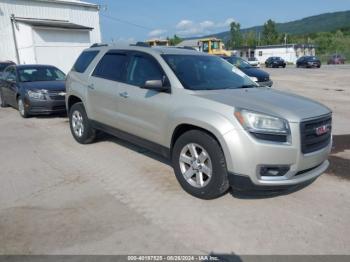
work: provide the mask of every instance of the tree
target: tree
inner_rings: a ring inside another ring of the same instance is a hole
[[[240,24],[236,22],[232,22],[230,25],[230,34],[229,47],[232,48],[232,49],[241,47],[242,41],[242,36],[240,28]]]
[[[247,46],[248,47],[255,47],[257,44],[256,33],[254,31],[250,31],[246,33],[243,36],[243,45]]]
[[[167,41],[168,40],[170,45],[173,46],[177,45],[178,44],[183,41],[183,39],[179,37],[175,34],[173,37],[174,38],[171,38],[167,37]]]
[[[273,20],[269,19],[264,25],[262,34],[263,36],[263,43],[267,45],[278,44],[279,42],[279,34],[276,29],[276,24]]]

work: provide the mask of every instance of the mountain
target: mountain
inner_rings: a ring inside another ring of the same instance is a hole
[[[296,35],[312,33],[323,32],[336,31],[337,29],[346,28],[350,27],[350,10],[348,11],[337,12],[331,13],[326,13],[318,15],[312,16],[298,20],[290,22],[282,23],[276,23],[277,30],[281,33],[286,33]],[[230,36],[230,31],[219,33],[206,36],[204,37],[214,36],[222,39],[226,42]],[[262,32],[264,26],[257,26],[253,27],[247,28],[240,30],[244,33],[250,31],[258,32]]]

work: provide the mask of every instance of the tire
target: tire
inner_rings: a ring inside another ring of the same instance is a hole
[[[4,96],[3,95],[1,90],[0,92],[0,96],[1,102],[0,106],[3,108],[8,107],[8,105],[5,100]]]
[[[195,197],[202,199],[214,199],[219,197],[226,193],[229,187],[228,176],[224,154],[218,142],[210,135],[204,131],[196,130],[191,130],[180,136],[175,143],[172,152],[172,164],[177,180],[185,191]],[[193,161],[195,158],[190,161],[194,149],[196,152],[198,157],[198,161]],[[180,156],[185,156],[184,161],[181,160]],[[189,177],[185,178],[185,173],[188,173]],[[201,178],[200,173],[202,174],[202,179],[197,180],[197,178]],[[201,158],[206,161],[201,161]]]
[[[92,127],[91,123],[87,116],[83,103],[79,102],[79,103],[74,104],[71,108],[69,112],[69,119],[70,129],[73,136],[76,141],[81,144],[88,144],[93,142],[95,138],[96,134],[96,130]]]
[[[17,100],[17,106],[19,113],[22,118],[28,118],[30,116],[27,110],[24,105],[24,102],[22,97],[18,97]]]

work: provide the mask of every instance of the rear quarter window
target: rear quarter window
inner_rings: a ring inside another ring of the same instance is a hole
[[[74,65],[72,70],[80,73],[84,73],[90,64],[97,55],[100,52],[98,51],[84,51],[78,58]]]

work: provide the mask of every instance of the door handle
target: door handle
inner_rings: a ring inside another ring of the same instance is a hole
[[[123,93],[119,93],[120,96],[124,98],[128,98],[129,96],[130,95],[126,92],[121,92]]]
[[[94,90],[95,89],[94,84],[90,84],[89,86],[88,84],[88,88],[92,90]]]

